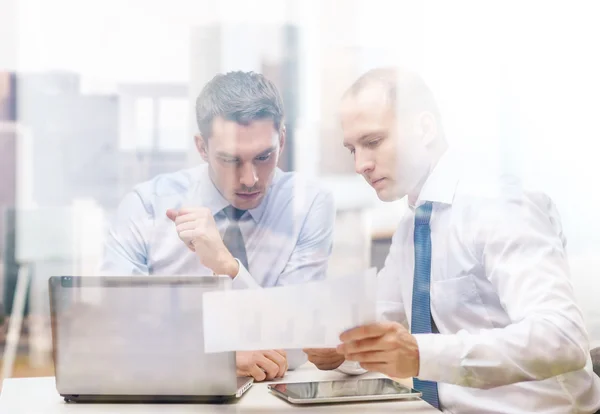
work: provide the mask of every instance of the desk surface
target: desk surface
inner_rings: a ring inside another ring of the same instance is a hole
[[[235,403],[223,405],[190,404],[182,405],[169,405],[157,404],[153,405],[129,404],[66,404],[56,391],[54,377],[8,379],[4,381],[0,398],[0,412],[15,414],[46,414],[67,413],[104,414],[125,413],[146,414],[171,412],[176,413],[231,413],[250,412],[257,413],[301,409],[307,407],[296,407],[272,395],[268,392],[266,383],[257,383],[240,399]],[[309,410],[311,414],[324,412],[349,413],[355,412],[384,413],[414,413],[427,414],[440,412],[421,400],[403,400],[386,402],[347,404],[335,404],[312,406]],[[344,379],[345,375],[335,371],[318,371],[314,366],[307,364],[294,371],[288,372],[280,382],[299,382]],[[377,374],[367,373],[359,378],[381,377]]]

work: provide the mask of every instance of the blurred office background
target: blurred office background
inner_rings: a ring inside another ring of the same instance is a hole
[[[334,191],[338,210],[331,276],[382,264],[393,232],[406,207],[403,201],[383,205],[366,183],[354,173],[351,155],[343,148],[335,111],[341,94],[360,73],[381,65],[402,65],[423,75],[439,101],[448,140],[465,154],[465,161],[508,168],[520,174],[528,183],[549,193],[559,208],[568,240],[573,282],[593,343],[600,343],[600,309],[596,305],[600,287],[600,226],[596,211],[600,200],[598,151],[600,139],[600,58],[600,8],[595,1],[508,1],[258,0],[251,2],[239,0],[0,0],[0,249],[0,351],[4,343],[19,275],[28,279],[25,309],[14,376],[51,374],[50,341],[46,279],[52,274],[90,274],[99,258],[106,226],[120,198],[135,184],[161,173],[189,167],[201,162],[191,139],[196,131],[193,103],[202,86],[218,72],[252,70],[264,73],[281,87],[287,112],[288,143],[280,167],[318,178]]]

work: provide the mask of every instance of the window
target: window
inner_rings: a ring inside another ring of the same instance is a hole
[[[134,140],[132,149],[143,150],[151,150],[153,147],[155,123],[154,120],[154,103],[152,98],[139,98],[135,100],[134,107]]]
[[[161,151],[187,151],[191,138],[188,131],[189,109],[188,100],[181,98],[162,98],[158,100],[158,149]]]
[[[119,98],[120,106],[120,132],[119,147],[120,151],[135,152],[186,152],[189,148],[191,138],[191,133],[189,129],[189,116],[191,108],[187,95],[187,87],[180,85],[166,85],[127,85],[120,88]]]

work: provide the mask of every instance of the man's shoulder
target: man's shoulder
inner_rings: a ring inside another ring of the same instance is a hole
[[[504,231],[516,231],[515,227],[525,223],[531,224],[542,218],[547,218],[562,238],[562,228],[560,215],[553,199],[547,191],[524,179],[518,173],[504,169],[476,174],[471,174],[460,181],[453,206],[458,212],[463,214],[459,217],[472,228],[500,228]]]
[[[488,206],[498,203],[519,203],[525,200],[539,200],[546,202],[551,199],[548,193],[542,188],[537,187],[532,183],[525,180],[518,174],[514,172],[506,170],[498,171],[478,171],[470,174],[466,174],[462,176],[458,183],[456,193],[456,198],[458,202],[467,203],[480,207],[484,205]]]

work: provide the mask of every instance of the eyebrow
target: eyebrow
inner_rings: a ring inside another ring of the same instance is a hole
[[[255,158],[264,156],[268,155],[276,150],[276,146],[272,146],[253,157]],[[230,153],[225,152],[221,151],[217,151],[216,155],[220,157],[229,158],[239,159],[239,156],[230,154]]]
[[[267,149],[255,156],[255,158],[264,156],[268,155],[274,151],[276,150],[276,146],[271,146],[271,147]]]
[[[372,132],[364,135],[359,138],[358,141],[359,143],[363,143],[363,142],[373,138],[377,138],[382,136],[383,135],[383,131],[375,131],[377,132]]]
[[[235,155],[233,155],[225,152],[219,151],[218,150],[216,156],[227,158],[239,158]]]

